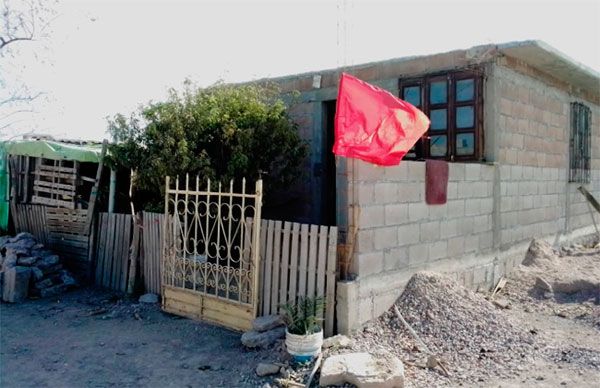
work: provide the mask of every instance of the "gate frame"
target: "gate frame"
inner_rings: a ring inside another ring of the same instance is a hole
[[[186,198],[186,212],[188,195],[206,195],[209,199],[211,195],[222,197],[233,196],[232,181],[230,185],[230,192],[216,192],[210,192],[210,180],[207,191],[189,190],[189,176],[186,175],[186,190],[179,190],[179,178],[176,179],[176,189],[170,189],[170,177],[166,176],[165,197],[165,227],[161,237],[164,242],[161,263],[161,271],[163,275],[162,288],[162,307],[164,311],[198,320],[208,321],[234,330],[245,331],[251,329],[253,320],[257,316],[259,308],[260,284],[260,226],[263,188],[262,179],[256,181],[254,194],[242,193],[243,198],[249,198],[254,199],[254,213],[252,218],[259,222],[252,222],[250,256],[248,263],[252,272],[250,303],[241,302],[241,296],[237,301],[171,284],[167,280],[167,275],[164,269],[167,260],[177,260],[174,238],[177,232],[173,229],[175,222],[169,213],[170,194],[184,194]],[[241,241],[240,266],[244,263],[243,257],[244,241]],[[245,207],[243,207],[241,215],[245,221]],[[173,210],[177,212],[177,199]],[[210,206],[208,200],[206,206]]]

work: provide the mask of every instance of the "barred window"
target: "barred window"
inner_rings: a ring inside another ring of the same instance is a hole
[[[571,123],[570,146],[570,173],[569,182],[590,183],[591,144],[591,112],[590,108],[580,103],[571,103]]]

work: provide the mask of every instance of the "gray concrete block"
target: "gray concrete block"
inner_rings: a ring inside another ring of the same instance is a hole
[[[31,269],[27,267],[18,266],[8,269],[4,272],[3,293],[2,298],[5,302],[16,303],[24,301],[28,295],[29,283],[31,275]]]

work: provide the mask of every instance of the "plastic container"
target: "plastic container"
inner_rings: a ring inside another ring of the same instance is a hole
[[[286,339],[285,341],[288,353],[291,355],[296,362],[306,362],[311,360],[319,354],[320,354],[323,342],[323,331],[322,329],[318,332],[308,335],[298,335],[289,333],[286,328]]]

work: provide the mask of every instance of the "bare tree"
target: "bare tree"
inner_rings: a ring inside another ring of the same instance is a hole
[[[19,73],[25,65],[20,60],[20,47],[26,47],[25,44],[30,43],[28,50],[33,50],[34,59],[39,60],[39,51],[47,51],[47,46],[43,43],[49,38],[50,26],[56,15],[55,8],[56,2],[44,0],[0,0],[0,66],[2,70],[0,74],[0,138],[12,136],[11,131],[15,133],[20,122],[24,121],[27,114],[34,114],[35,110],[32,103],[45,94],[43,92],[32,90],[28,84],[23,80]]]

